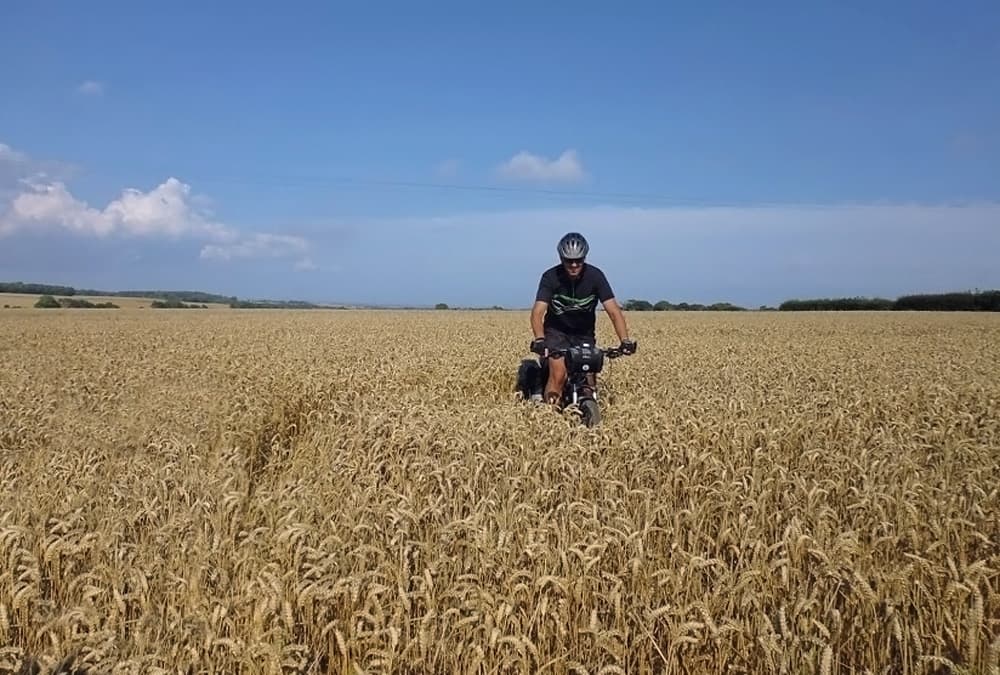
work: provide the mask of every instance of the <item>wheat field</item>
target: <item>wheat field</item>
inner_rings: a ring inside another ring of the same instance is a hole
[[[531,334],[524,312],[51,310],[4,313],[0,324],[0,672],[118,673],[1000,673],[1000,316],[961,314],[629,313],[639,353],[613,362],[601,376],[602,426],[586,430],[571,415],[515,400],[514,376]],[[600,315],[602,343],[613,339],[608,319]]]

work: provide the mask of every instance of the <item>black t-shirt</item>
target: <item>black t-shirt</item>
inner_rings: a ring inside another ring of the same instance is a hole
[[[549,303],[544,322],[545,328],[552,328],[571,335],[593,335],[596,323],[596,309],[598,302],[604,302],[614,297],[613,291],[602,270],[590,264],[584,264],[582,272],[578,279],[572,280],[560,263],[548,269],[542,274],[536,295],[536,301],[543,301]]]

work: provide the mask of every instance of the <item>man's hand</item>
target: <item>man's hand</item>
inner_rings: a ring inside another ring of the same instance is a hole
[[[638,347],[637,342],[631,339],[625,339],[621,341],[620,348],[623,354],[628,355],[634,354],[637,350]]]
[[[541,356],[544,356],[546,352],[546,346],[544,336],[539,338],[535,338],[530,344],[530,350],[535,353]]]

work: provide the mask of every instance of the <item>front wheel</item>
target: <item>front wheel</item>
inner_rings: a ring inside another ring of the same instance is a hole
[[[579,403],[583,424],[588,427],[592,428],[598,426],[601,421],[600,409],[596,400],[590,399],[585,399]]]

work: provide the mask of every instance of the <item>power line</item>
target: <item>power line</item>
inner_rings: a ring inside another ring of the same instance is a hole
[[[446,183],[438,182],[369,178],[349,176],[287,176],[265,177],[238,177],[211,175],[200,175],[197,180],[206,183],[225,183],[255,185],[290,186],[294,187],[307,184],[321,185],[340,184],[351,184],[365,186],[443,190],[471,192],[485,192],[507,194],[531,194],[549,196],[581,198],[643,200],[650,201],[667,201],[678,203],[690,201],[655,193],[609,192],[586,190],[573,190],[519,186],[504,186],[479,184]]]
[[[217,174],[195,174],[195,181],[182,180],[199,184],[227,184],[257,186],[286,187],[349,185],[396,188],[531,195],[567,198],[617,200],[655,202],[683,206],[745,207],[792,206],[819,208],[830,208],[829,204],[783,201],[737,201],[684,198],[659,193],[576,190],[521,186],[508,186],[473,183],[458,183],[386,179],[339,175],[332,176],[302,175],[238,176]]]

